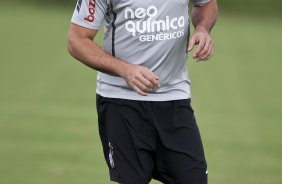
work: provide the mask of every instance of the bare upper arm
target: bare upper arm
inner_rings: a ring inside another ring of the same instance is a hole
[[[68,40],[73,39],[83,39],[87,38],[93,40],[95,37],[98,31],[99,30],[96,30],[85,28],[81,26],[77,25],[73,23],[72,23],[69,29],[68,38]]]
[[[67,47],[68,51],[71,55],[75,57],[75,52],[76,54],[77,49],[81,47],[85,41],[89,41],[93,42],[94,39],[98,31],[98,30],[89,29],[72,23],[69,29],[68,35],[67,38]]]

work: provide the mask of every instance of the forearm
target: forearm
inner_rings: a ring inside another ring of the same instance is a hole
[[[209,32],[211,31],[216,22],[218,14],[217,1],[215,0],[211,0],[208,4],[201,6],[194,6],[192,10],[192,22],[196,30],[199,29],[204,29]]]
[[[71,55],[75,58],[91,68],[101,72],[116,76],[122,76],[123,72],[126,67],[127,63],[119,59],[112,56],[106,52],[98,45],[89,38],[78,38],[76,37],[72,38],[70,37],[68,41],[68,49]]]
[[[68,36],[68,41],[67,45],[69,53],[75,58],[81,62],[89,67],[107,74],[115,76],[119,76],[123,78],[131,88],[141,95],[147,95],[147,93],[153,89],[160,87],[159,78],[152,71],[145,67],[128,63],[113,56],[109,54],[96,44],[93,40],[97,34],[97,30],[86,29],[86,28],[73,24],[72,24],[69,31]]]

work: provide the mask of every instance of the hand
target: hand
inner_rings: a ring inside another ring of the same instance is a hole
[[[130,87],[139,94],[143,96],[145,96],[149,94],[147,93],[154,89],[160,87],[159,79],[152,71],[145,67],[137,65],[128,64],[125,68],[123,74],[121,75],[127,82]]]
[[[206,30],[204,26],[199,25],[196,29],[194,33],[189,42],[188,51],[188,52],[192,51],[195,45],[199,45],[198,46],[194,54],[193,55],[193,59],[196,59],[197,63],[199,61],[206,61],[210,59],[213,55],[214,49],[214,43],[211,37],[209,32]]]

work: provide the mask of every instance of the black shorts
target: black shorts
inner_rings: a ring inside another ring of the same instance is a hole
[[[119,99],[107,98],[97,95],[97,106],[99,126],[99,131],[107,164],[109,168],[111,180],[117,182],[124,184],[148,184],[153,178],[167,184],[207,184],[207,167],[202,144],[199,132],[194,115],[194,112],[190,105],[191,99],[159,102],[145,101],[138,101]]]

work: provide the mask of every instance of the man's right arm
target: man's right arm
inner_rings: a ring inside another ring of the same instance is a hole
[[[110,75],[117,76],[124,78],[130,87],[134,90],[141,95],[147,95],[150,90],[160,87],[160,84],[156,75],[146,67],[130,64],[117,58],[112,56],[106,52],[93,41],[97,33],[97,30],[93,30],[82,27],[72,23],[68,35],[68,50],[71,55],[75,58],[80,61],[84,64],[91,68]]]

